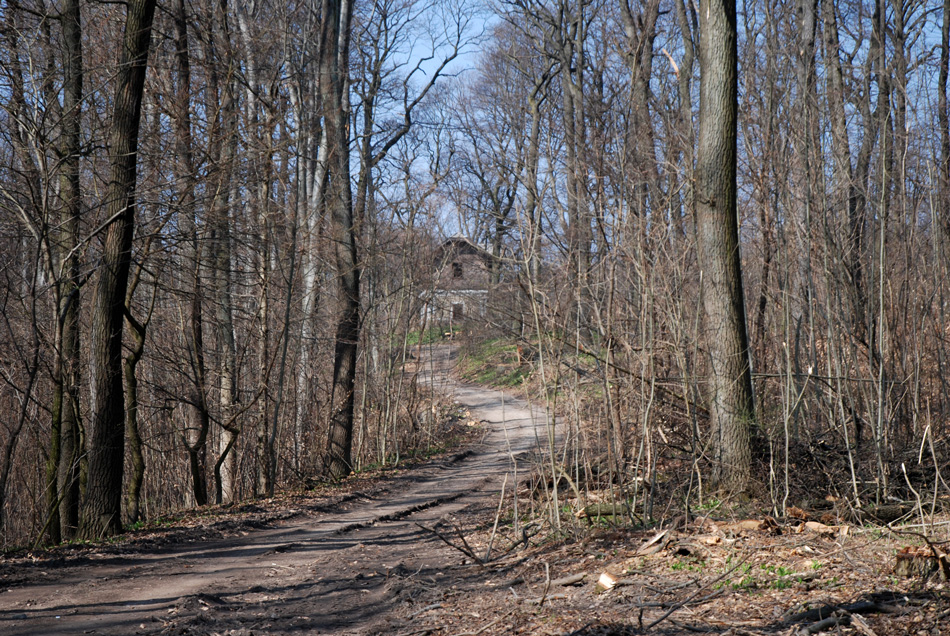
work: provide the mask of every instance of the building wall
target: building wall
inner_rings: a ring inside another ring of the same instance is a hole
[[[446,253],[443,263],[437,272],[436,289],[449,290],[487,290],[490,282],[490,274],[488,266],[483,256],[477,254],[455,253]]]
[[[435,290],[425,304],[423,316],[425,324],[457,324],[469,320],[483,318],[486,313],[488,294],[487,290]]]
[[[421,319],[428,324],[456,324],[467,320],[484,318],[487,312],[488,294],[491,278],[488,254],[464,238],[454,238],[446,241],[436,255],[436,268],[433,289],[426,297]]]

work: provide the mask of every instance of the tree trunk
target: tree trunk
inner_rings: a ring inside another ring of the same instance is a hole
[[[348,56],[351,4],[348,0],[323,0],[323,14],[324,19],[322,43],[320,55],[321,73],[320,84],[325,128],[327,128],[329,185],[327,204],[331,228],[331,237],[336,247],[336,261],[341,305],[336,329],[332,389],[327,473],[334,478],[342,478],[351,472],[355,385],[360,319],[360,273],[357,250],[358,229],[355,225],[350,184],[347,91]]]
[[[214,155],[217,165],[215,189],[211,202],[212,252],[210,259],[214,274],[216,342],[218,358],[219,396],[221,430],[217,438],[218,457],[214,465],[215,503],[231,503],[235,497],[237,457],[235,445],[240,431],[239,425],[234,421],[238,399],[238,364],[234,324],[233,271],[231,232],[231,205],[238,200],[237,183],[234,179],[239,130],[236,84],[233,68],[237,65],[224,6],[219,4],[215,9],[209,59],[213,59],[213,64],[224,63],[224,72],[222,77],[217,66],[212,66],[209,83],[211,90],[208,95],[220,99],[220,120],[216,137],[212,142],[216,147]]]
[[[639,174],[635,174],[635,199],[640,205],[640,212],[663,207],[659,163],[657,159],[653,117],[650,106],[652,95],[650,84],[653,74],[654,43],[657,31],[656,26],[660,13],[660,1],[652,0],[642,3],[642,10],[635,12],[628,0],[620,2],[622,23],[625,32],[631,81],[632,121],[628,129],[629,146],[633,148],[633,165]]]
[[[58,313],[54,336],[53,389],[50,449],[47,465],[47,496],[50,519],[48,540],[53,543],[74,537],[78,522],[79,486],[79,425],[78,396],[80,377],[79,298],[80,277],[78,253],[81,209],[80,170],[80,137],[83,87],[81,17],[78,0],[68,0],[64,5],[61,19],[63,44],[63,108],[61,118],[62,135],[59,149],[59,171],[58,198],[61,206],[59,223],[51,229],[52,255],[51,268]]]
[[[946,216],[950,199],[950,115],[948,115],[948,101],[947,92],[950,73],[950,0],[944,0],[943,7],[943,17],[941,27],[941,50],[939,66],[938,87],[938,124],[940,131],[940,166],[939,177],[941,186],[942,208],[944,212],[944,217],[941,225],[944,232],[950,237],[950,217]]]
[[[174,18],[176,31],[175,42],[175,54],[177,78],[173,120],[177,160],[175,165],[179,204],[178,217],[183,240],[183,265],[187,268],[185,293],[189,308],[183,319],[183,330],[195,392],[190,401],[193,433],[185,432],[182,439],[189,457],[192,486],[192,496],[196,505],[207,504],[206,455],[206,442],[211,421],[207,398],[207,382],[203,328],[203,279],[202,246],[196,221],[195,188],[196,177],[193,154],[193,143],[190,114],[191,92],[191,68],[188,44],[188,19],[184,0],[176,0]]]
[[[528,220],[529,229],[528,252],[528,273],[532,288],[536,290],[539,280],[541,257],[542,215],[539,204],[538,187],[538,170],[540,158],[540,145],[542,88],[546,87],[549,81],[547,75],[535,84],[534,90],[528,98],[530,117],[531,121],[526,161],[526,170],[524,182],[526,192],[525,197],[525,209]]]
[[[135,369],[143,356],[147,321],[140,323],[129,313],[127,317],[131,330],[133,344],[130,353],[125,357],[124,370],[125,374],[126,426],[131,463],[131,473],[129,477],[127,489],[127,514],[129,523],[133,524],[139,520],[141,512],[141,492],[146,467],[144,455],[144,445],[139,431],[138,412],[139,401],[138,396],[138,382]],[[128,305],[131,312],[131,293]]]
[[[129,0],[117,79],[112,126],[109,134],[110,180],[106,196],[107,228],[100,266],[100,276],[95,295],[91,339],[92,363],[92,428],[89,447],[89,469],[86,496],[80,517],[78,537],[85,539],[94,539],[122,531],[120,506],[123,472],[125,425],[122,380],[122,341],[126,290],[129,276],[135,219],[136,172],[139,125],[144,85],[156,0]]]
[[[695,175],[695,198],[698,232],[699,262],[702,269],[703,299],[706,316],[706,340],[711,362],[711,422],[714,445],[714,479],[722,489],[743,490],[749,485],[751,474],[751,435],[754,413],[739,250],[736,189],[737,157],[737,53],[736,8],[734,0],[711,0],[700,10],[700,124]]]

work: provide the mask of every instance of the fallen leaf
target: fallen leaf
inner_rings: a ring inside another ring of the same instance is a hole
[[[849,527],[844,525],[840,526],[833,526],[814,521],[808,521],[801,525],[809,531],[824,535],[833,535],[838,534],[845,537],[849,531]]]
[[[787,516],[793,518],[806,521],[810,519],[810,515],[805,511],[800,508],[793,506],[788,506],[785,510]]]

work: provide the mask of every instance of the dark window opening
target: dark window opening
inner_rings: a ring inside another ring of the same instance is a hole
[[[464,307],[462,303],[453,303],[452,308],[452,316],[454,320],[461,320],[464,316]]]
[[[453,278],[462,278],[462,264],[457,262],[453,262],[452,264]]]

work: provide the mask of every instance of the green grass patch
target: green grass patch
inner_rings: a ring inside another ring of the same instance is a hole
[[[517,344],[508,339],[496,338],[466,346],[462,352],[459,364],[460,375],[468,380],[492,386],[507,387],[513,387],[521,385],[531,375],[531,367],[520,365],[518,355]]]
[[[448,336],[453,336],[461,331],[461,327],[454,327],[450,330],[448,327],[440,326],[432,326],[424,330],[414,330],[409,332],[407,336],[407,344],[410,346],[433,344],[440,342]]]

